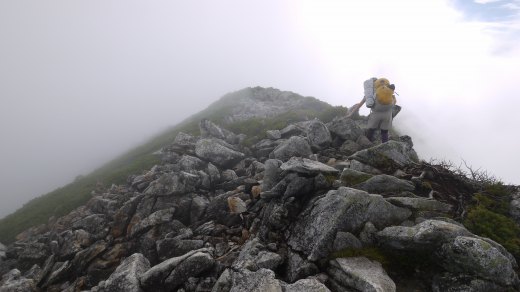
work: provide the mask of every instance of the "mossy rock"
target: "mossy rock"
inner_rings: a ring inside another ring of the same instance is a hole
[[[345,168],[342,173],[340,177],[340,181],[341,181],[343,186],[345,186],[350,187],[364,182],[373,177],[373,175],[358,171],[347,168]]]

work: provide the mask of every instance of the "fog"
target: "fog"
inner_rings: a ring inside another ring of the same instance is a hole
[[[460,1],[298,1],[294,0],[242,1],[236,0],[206,1],[33,1],[0,1],[0,200],[0,218],[11,213],[30,199],[71,182],[77,175],[86,174],[170,126],[205,108],[224,94],[250,86],[272,87],[314,97],[335,105],[351,106],[362,98],[362,81],[373,76],[384,76],[396,84],[403,111],[395,120],[396,127],[413,138],[420,156],[425,159],[433,157],[458,161],[462,158],[476,168],[480,167],[510,183],[520,183],[517,167],[520,159],[516,152],[520,145],[517,135],[520,118],[516,111],[520,106],[516,83],[520,62],[518,46],[519,33],[517,1],[477,1],[464,4]],[[489,18],[485,11],[494,11]]]

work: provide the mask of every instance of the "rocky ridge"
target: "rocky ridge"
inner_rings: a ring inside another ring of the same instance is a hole
[[[207,120],[200,121],[200,138],[180,132],[173,143],[161,151],[163,163],[140,175],[129,177],[127,185],[117,185],[94,195],[88,203],[63,217],[50,220],[46,225],[31,229],[19,235],[16,242],[5,247],[0,244],[0,291],[262,291],[404,291],[408,288],[423,291],[517,291],[520,287],[515,258],[500,244],[472,233],[455,220],[461,211],[457,201],[437,190],[425,187],[426,177],[434,181],[436,175],[419,160],[409,136],[402,136],[383,144],[371,144],[363,134],[362,121],[339,117],[327,124],[315,119],[268,131],[267,138],[249,147],[243,145],[244,135],[233,133]],[[395,262],[390,263],[362,254],[372,250],[383,250]],[[412,261],[413,269],[400,269],[399,262]],[[519,214],[517,199],[513,198],[511,214]],[[345,251],[354,252],[353,256],[341,256]],[[462,183],[461,188],[472,188]]]

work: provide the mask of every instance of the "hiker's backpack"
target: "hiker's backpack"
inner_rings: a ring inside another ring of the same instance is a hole
[[[394,99],[394,92],[395,86],[391,86],[389,80],[385,78],[381,78],[377,79],[376,78],[372,78],[364,82],[366,105],[369,109],[370,108],[374,107],[376,100],[383,105],[389,105],[393,103]]]
[[[364,94],[366,105],[368,108],[372,108],[375,104],[374,93],[375,95],[375,81],[379,79],[374,77],[369,79],[364,82]]]

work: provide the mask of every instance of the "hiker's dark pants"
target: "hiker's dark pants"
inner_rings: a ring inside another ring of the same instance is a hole
[[[378,129],[373,128],[369,128],[367,131],[367,138],[372,142],[374,142],[375,138],[374,137],[375,131]],[[390,131],[381,129],[381,131],[380,129],[382,143],[384,143],[388,141],[389,137],[388,133]]]

